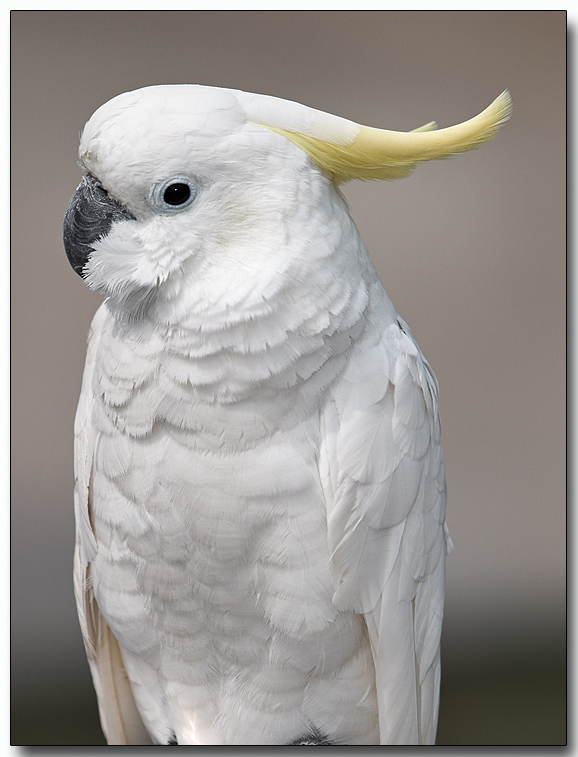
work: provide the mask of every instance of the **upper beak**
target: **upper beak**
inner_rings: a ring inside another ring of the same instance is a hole
[[[98,180],[90,174],[86,174],[70,200],[65,214],[63,228],[63,238],[66,254],[72,267],[79,275],[83,277],[85,267],[90,255],[94,250],[94,243],[108,234],[114,222],[121,220],[135,220],[134,216],[122,205],[109,196]]]

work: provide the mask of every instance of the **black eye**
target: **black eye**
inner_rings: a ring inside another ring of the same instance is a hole
[[[195,178],[184,175],[177,175],[153,185],[150,190],[149,195],[149,202],[156,211],[162,214],[172,214],[179,213],[186,210],[195,200],[199,186],[198,182]]]
[[[166,187],[163,195],[163,199],[168,205],[175,206],[181,205],[187,202],[191,195],[191,188],[187,183],[175,182]]]

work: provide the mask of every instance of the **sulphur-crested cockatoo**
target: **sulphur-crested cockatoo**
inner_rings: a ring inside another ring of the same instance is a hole
[[[84,128],[79,151],[84,176],[69,205],[64,224],[65,249],[73,267],[105,300],[93,320],[76,426],[76,594],[80,620],[106,736],[110,745],[431,745],[435,741],[440,675],[439,650],[448,537],[445,528],[445,488],[436,382],[411,333],[385,293],[337,185],[349,179],[406,177],[416,163],[471,149],[492,137],[511,109],[507,92],[471,121],[438,131],[433,123],[409,133],[377,130],[279,98],[196,85],[150,87],[120,95],[98,109]]]

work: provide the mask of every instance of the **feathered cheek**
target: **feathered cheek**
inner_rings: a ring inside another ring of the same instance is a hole
[[[180,264],[182,256],[176,253],[162,234],[149,235],[135,228],[134,223],[119,223],[114,226],[108,235],[94,243],[92,252],[85,267],[85,281],[91,289],[106,295],[114,295],[137,289],[153,289],[162,284]],[[155,244],[151,243],[154,238]]]

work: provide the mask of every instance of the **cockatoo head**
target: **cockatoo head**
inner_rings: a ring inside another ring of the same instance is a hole
[[[64,245],[71,265],[93,289],[106,295],[117,310],[133,316],[143,313],[156,297],[175,300],[187,282],[201,282],[218,297],[219,291],[245,285],[289,266],[288,256],[306,248],[308,239],[327,233],[324,221],[314,212],[328,206],[327,218],[348,216],[334,186],[351,178],[395,178],[407,175],[417,162],[471,149],[490,138],[509,114],[510,100],[507,91],[479,116],[458,126],[436,131],[434,123],[408,133],[372,129],[289,101],[232,90],[193,85],[153,86],[119,95],[98,109],[87,123],[81,138],[79,157],[85,175],[69,204],[64,221]]]

